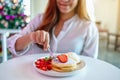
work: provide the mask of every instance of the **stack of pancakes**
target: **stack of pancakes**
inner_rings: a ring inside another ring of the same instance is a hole
[[[65,54],[66,56],[67,54],[68,60],[68,61],[64,63],[61,63],[57,57],[52,60],[52,68],[54,71],[63,72],[68,72],[76,70],[79,68],[79,64],[81,63],[80,58],[79,59],[78,55],[75,54],[77,53],[70,52]]]

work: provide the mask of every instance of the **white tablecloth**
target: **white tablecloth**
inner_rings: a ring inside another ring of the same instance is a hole
[[[0,80],[120,80],[120,69],[110,64],[100,60],[94,59],[88,57],[82,56],[80,56],[81,59],[85,61],[86,65],[86,66],[83,72],[72,76],[66,77],[52,77],[41,74],[34,69],[33,64],[34,60],[35,60],[43,56],[47,56],[49,54],[36,54],[34,55],[28,55],[16,58],[9,60],[6,62],[0,64]]]

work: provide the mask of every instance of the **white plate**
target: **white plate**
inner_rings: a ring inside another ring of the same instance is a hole
[[[36,67],[35,62],[33,64],[34,67],[36,71],[37,71],[42,74],[49,76],[61,77],[70,76],[74,75],[78,73],[80,74],[84,73],[84,72],[86,68],[85,69],[86,65],[84,61],[82,61],[82,65],[83,64],[81,69],[69,72],[59,72],[51,70],[49,71],[45,71],[41,70]],[[42,56],[41,58],[43,58]],[[35,61],[36,61],[36,60],[35,59]],[[83,65],[84,65],[84,66],[83,67]]]

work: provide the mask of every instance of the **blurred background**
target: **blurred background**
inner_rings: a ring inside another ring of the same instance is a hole
[[[91,19],[91,20],[95,22],[99,32],[99,52],[98,59],[100,59],[116,66],[116,67],[120,68],[120,0],[87,0],[87,10]],[[7,47],[6,40],[7,37],[15,33],[19,32],[19,30],[25,27],[33,17],[40,13],[44,13],[48,0],[0,0],[0,63],[12,58],[11,53],[5,48]]]

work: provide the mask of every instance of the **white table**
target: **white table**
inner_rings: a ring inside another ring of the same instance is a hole
[[[52,77],[44,75],[41,74],[34,69],[33,64],[34,60],[35,60],[43,56],[43,55],[46,56],[49,54],[37,54],[33,55],[28,55],[12,59],[0,64],[0,80],[120,80],[120,69],[110,64],[100,60],[94,59],[88,57],[82,56],[80,56],[82,60],[84,60],[85,61],[87,65],[85,71],[84,69],[84,73],[77,74],[73,76],[67,77]]]
[[[2,39],[2,51],[3,61],[2,59],[3,62],[7,61],[7,34],[12,33],[17,33],[21,31],[17,29],[2,29],[1,28],[0,33],[2,35],[1,39],[2,37],[1,41]]]

